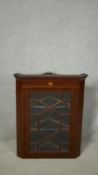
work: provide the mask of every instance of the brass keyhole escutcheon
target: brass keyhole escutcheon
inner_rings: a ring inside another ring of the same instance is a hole
[[[51,82],[48,82],[48,85],[51,86],[53,85],[53,82],[49,81]]]

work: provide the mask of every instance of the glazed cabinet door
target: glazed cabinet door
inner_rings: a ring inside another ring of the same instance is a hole
[[[75,151],[76,138],[75,134],[77,127],[75,123],[75,120],[77,120],[77,107],[75,107],[76,103],[78,105],[77,93],[78,92],[73,89],[61,88],[48,88],[50,89],[45,88],[39,89],[29,88],[25,88],[24,91],[23,95],[24,117],[24,153],[25,157],[47,157],[55,157],[70,157]]]

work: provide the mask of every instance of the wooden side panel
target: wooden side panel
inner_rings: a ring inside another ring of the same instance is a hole
[[[20,80],[16,80],[16,121],[17,137],[17,155],[20,157],[22,157],[24,153],[24,106],[23,108],[25,99],[23,97],[22,82]]]

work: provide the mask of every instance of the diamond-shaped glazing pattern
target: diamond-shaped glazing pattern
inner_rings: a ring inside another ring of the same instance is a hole
[[[68,92],[62,92],[64,93],[58,92],[29,92],[29,151],[33,152],[36,151],[42,151],[46,152],[53,151],[51,152],[59,151],[68,152],[69,150],[69,128],[70,121],[71,101],[71,94]]]

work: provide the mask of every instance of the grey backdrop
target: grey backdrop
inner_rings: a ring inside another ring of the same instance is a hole
[[[91,141],[98,142],[98,75],[98,1],[96,0],[90,1],[92,0],[0,0],[0,138],[6,140],[15,140],[15,81],[13,75],[13,73],[19,72],[24,73],[42,73],[46,71],[51,71],[56,73],[67,74],[79,74],[83,72],[90,74],[86,81],[85,102],[84,112],[83,129],[83,140],[87,141]]]

